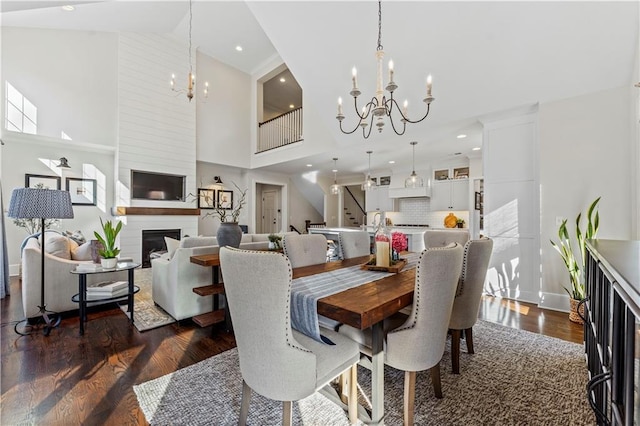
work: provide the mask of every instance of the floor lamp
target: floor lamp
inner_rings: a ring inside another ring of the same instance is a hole
[[[8,217],[22,219],[41,219],[41,225],[40,229],[41,239],[41,303],[39,307],[39,312],[45,323],[44,334],[48,336],[52,328],[58,325],[60,321],[59,317],[53,322],[47,313],[55,313],[46,309],[45,296],[45,219],[56,219],[73,218],[74,216],[70,195],[68,191],[46,189],[30,188],[18,188],[13,190],[9,206]],[[19,334],[29,334],[18,332],[16,324],[16,332]]]

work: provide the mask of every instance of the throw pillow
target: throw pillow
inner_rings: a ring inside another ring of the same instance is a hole
[[[69,239],[64,236],[59,234],[45,233],[45,252],[57,257],[66,259],[70,260],[71,259]]]
[[[83,261],[92,260],[92,247],[91,240],[83,244],[71,249],[71,259],[76,260]]]
[[[173,238],[168,237],[164,237],[165,242],[167,249],[168,259],[172,258],[177,248],[179,248],[180,244],[180,240],[177,240]]]
[[[68,230],[63,232],[63,235],[74,241],[79,245],[85,244],[86,240],[86,239],[80,230],[72,231],[68,231]]]

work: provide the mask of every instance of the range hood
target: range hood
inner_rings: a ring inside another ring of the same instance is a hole
[[[425,186],[420,188],[405,188],[404,183],[406,176],[402,175],[393,175],[391,179],[389,190],[389,198],[409,198],[426,197],[430,197],[431,193],[430,179],[425,179]]]

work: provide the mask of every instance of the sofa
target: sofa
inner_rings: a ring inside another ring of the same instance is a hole
[[[72,296],[78,293],[79,277],[69,272],[81,263],[92,263],[89,243],[79,245],[73,240],[54,231],[46,231],[45,236],[45,303],[48,310],[60,313],[78,309],[78,303],[71,301]],[[39,316],[39,306],[41,302],[41,247],[40,238],[30,237],[23,244],[21,264],[22,268],[22,300],[24,312],[27,318],[34,318]],[[120,271],[107,274],[87,274],[87,285],[106,280],[128,280],[127,271]],[[87,304],[91,306],[100,302]]]
[[[212,284],[212,268],[190,263],[190,257],[195,255],[216,254],[220,251],[216,237],[185,237],[179,241],[166,238],[168,252],[155,259],[151,259],[152,271],[152,293],[153,301],[175,319],[180,320],[189,318],[212,311],[213,305],[212,296],[200,296],[193,292],[193,288]],[[268,234],[243,234],[239,248],[250,250],[266,250],[269,244]]]

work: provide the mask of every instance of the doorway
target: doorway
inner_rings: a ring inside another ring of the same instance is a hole
[[[257,233],[279,233],[282,229],[282,187],[277,185],[257,184],[258,201],[259,205],[256,211],[258,215],[256,219],[256,224],[258,228]]]

